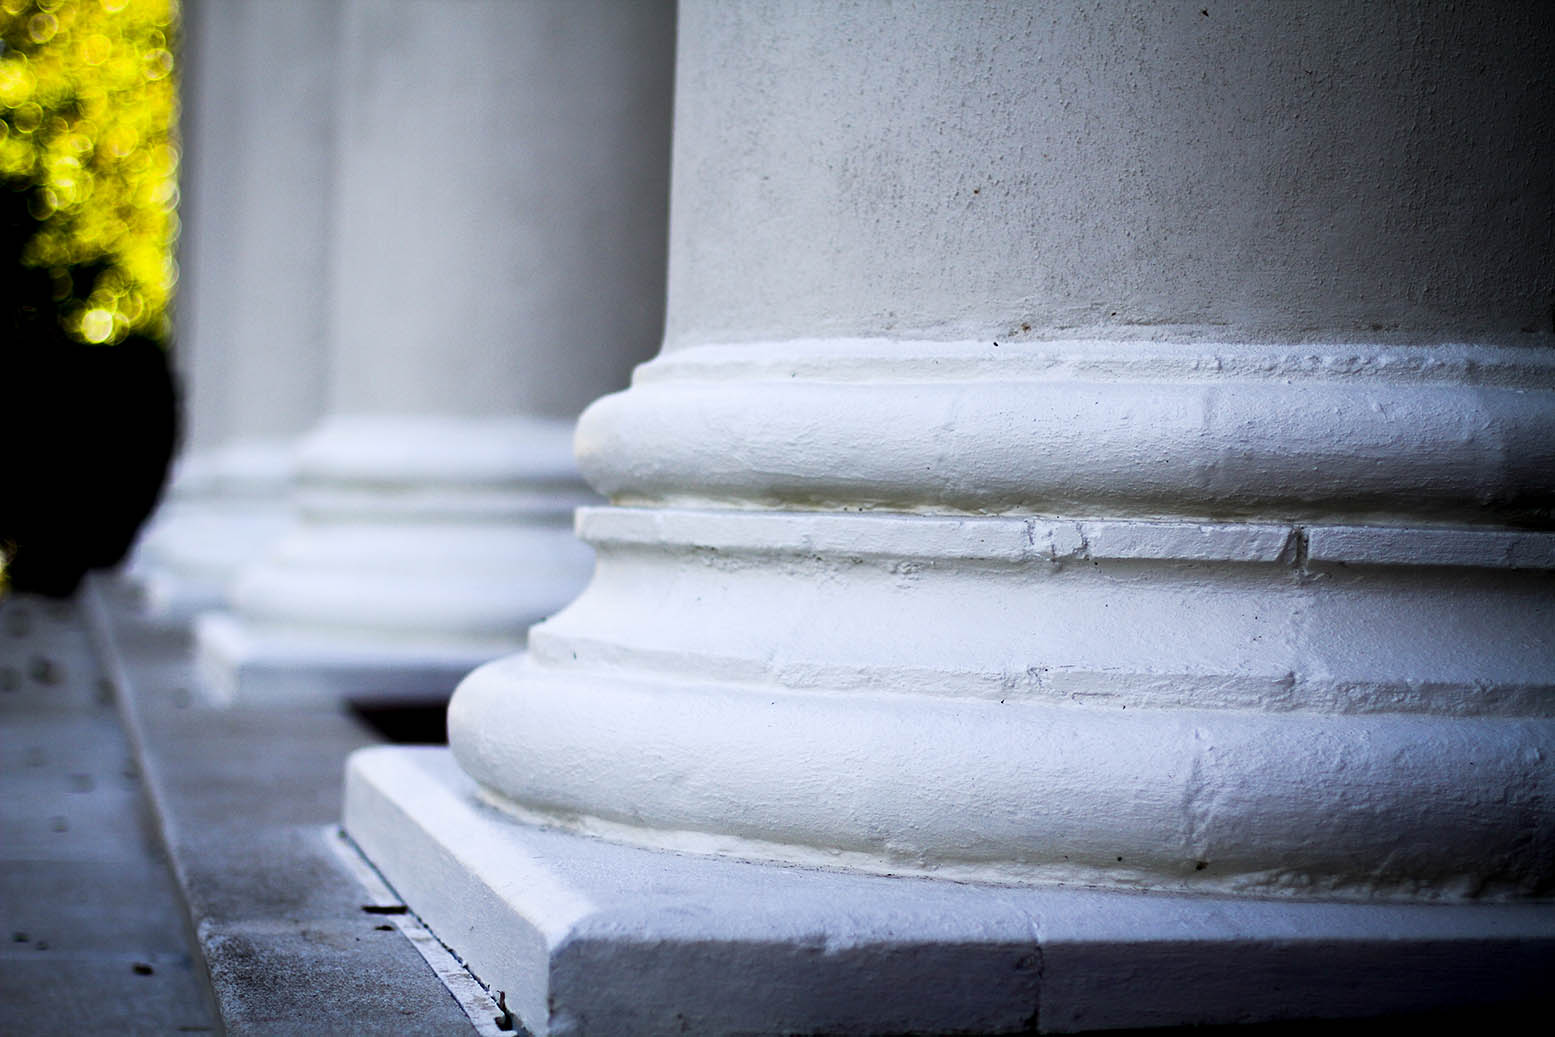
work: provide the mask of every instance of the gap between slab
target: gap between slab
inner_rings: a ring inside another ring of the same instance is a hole
[[[516,1019],[468,969],[460,958],[428,929],[367,859],[345,831],[336,824],[322,829],[321,836],[329,849],[366,891],[369,904],[382,910],[378,912],[407,938],[459,1004],[475,1029],[483,1037],[531,1037]]]

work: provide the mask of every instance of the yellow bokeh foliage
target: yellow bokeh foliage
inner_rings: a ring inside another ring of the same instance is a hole
[[[0,0],[0,179],[27,186],[37,230],[27,245],[23,263],[50,271],[66,332],[84,342],[111,344],[135,333],[165,342],[169,333],[168,306],[178,272],[172,255],[178,228],[175,35],[179,0]],[[84,288],[73,282],[72,268],[94,269],[96,277]]]

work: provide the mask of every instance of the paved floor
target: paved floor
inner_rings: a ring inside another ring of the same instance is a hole
[[[392,890],[370,896],[337,828],[345,756],[382,737],[350,711],[219,710],[203,707],[193,692],[187,631],[142,619],[110,581],[100,580],[68,603],[14,594],[0,601],[0,941],[0,1034],[113,1033],[344,1034],[457,1034],[474,1032],[466,1012],[399,925],[386,924],[379,901]]]
[[[196,692],[187,630],[147,621],[108,580],[95,580],[85,596],[101,656],[112,660],[126,724],[191,916],[225,1030],[231,1034],[469,1034],[472,1028],[461,1007],[409,940],[370,908],[365,889],[336,853],[345,760],[351,751],[382,739],[347,709],[212,709]]]
[[[114,707],[113,691],[91,650],[77,605],[15,595],[0,601],[0,940],[0,1032],[14,1034],[218,1032],[219,1027],[175,884],[150,818],[144,787]]]

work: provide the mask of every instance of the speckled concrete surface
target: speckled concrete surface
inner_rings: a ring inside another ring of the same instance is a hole
[[[327,842],[338,816],[343,758],[376,736],[351,714],[242,713],[201,708],[191,692],[186,632],[142,621],[106,580],[67,603],[11,594],[0,608],[0,1033],[38,1035],[84,1032],[282,1034],[356,1033],[455,1034],[473,1031],[459,1004],[401,932],[364,908],[364,891]]]
[[[218,1023],[172,876],[151,822],[141,777],[115,712],[112,689],[90,647],[77,604],[12,594],[0,602],[0,940],[0,1033],[73,1034],[89,1030],[147,1034],[219,1032]]]
[[[373,732],[348,712],[214,709],[193,692],[187,631],[142,620],[109,579],[96,579],[87,592],[99,654],[112,659],[127,733],[145,772],[145,781],[195,929],[224,1026],[229,1034],[327,1033],[459,1034],[473,1031],[460,1006],[407,939],[364,909],[364,890],[326,843],[339,818],[343,762],[351,750],[377,741]]]

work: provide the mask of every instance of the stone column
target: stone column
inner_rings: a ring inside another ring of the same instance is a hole
[[[326,243],[318,235],[332,207],[334,84],[340,5],[334,0],[267,0],[261,3],[206,0],[185,7],[183,226],[176,343],[185,395],[183,450],[168,498],[139,546],[132,571],[151,611],[182,619],[223,604],[238,569],[262,553],[285,529],[290,517],[287,489],[296,441],[322,413],[328,278]]]
[[[1528,9],[1275,5],[684,3],[680,7],[667,335],[662,355],[582,417],[576,445],[585,476],[612,504],[581,511],[577,528],[599,559],[588,591],[530,634],[528,653],[482,667],[461,684],[449,710],[452,755],[378,749],[356,757],[348,781],[347,828],[420,916],[537,1031],[996,1032],[1367,1014],[1533,995],[1555,923],[1533,900],[1555,893],[1555,534],[1555,331],[1551,324],[1552,32]],[[661,855],[635,846],[859,873]]]
[[[587,580],[593,558],[570,531],[573,507],[593,499],[577,474],[570,447],[575,416],[590,399],[624,384],[633,364],[650,356],[662,329],[673,23],[670,4],[357,0],[347,3],[340,66],[338,200],[330,233],[332,308],[328,413],[298,451],[298,527],[237,582],[233,614],[206,617],[199,629],[199,666],[214,697],[245,704],[333,703],[344,697],[445,697],[470,668],[522,646],[525,628],[573,598]]]

